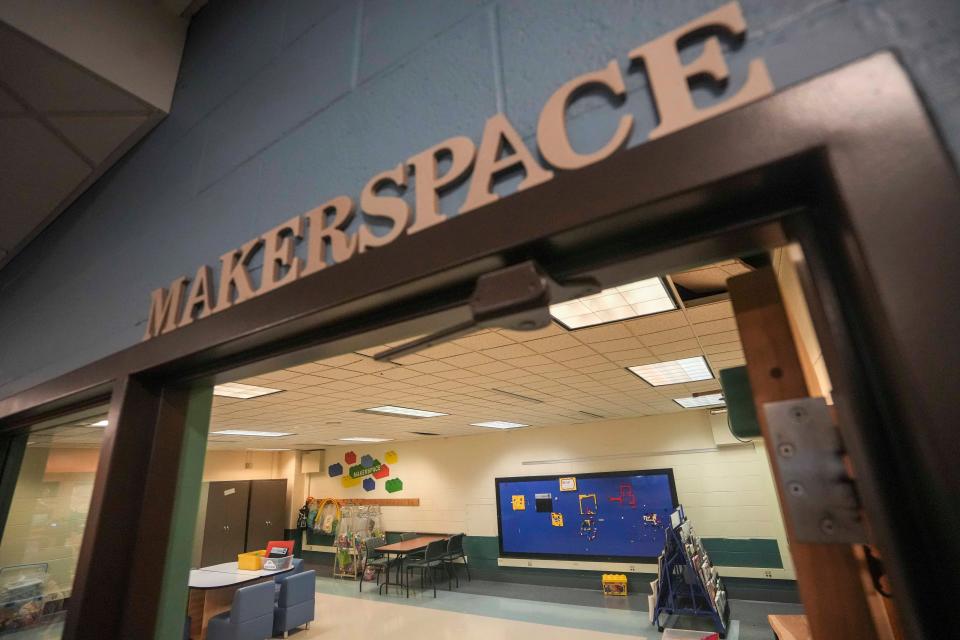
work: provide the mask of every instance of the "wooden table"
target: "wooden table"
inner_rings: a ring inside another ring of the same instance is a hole
[[[188,614],[191,618],[190,636],[195,640],[205,640],[209,621],[215,615],[230,610],[235,592],[242,587],[262,582],[273,581],[276,575],[292,571],[293,568],[278,571],[260,570],[240,570],[237,562],[230,562],[190,571],[189,581]]]
[[[768,621],[778,640],[812,640],[812,635],[805,615],[768,615]]]
[[[390,563],[387,564],[387,580],[379,586],[388,592],[388,586],[392,584],[399,588],[403,587],[402,561],[404,556],[423,549],[430,543],[449,539],[451,535],[424,535],[407,540],[381,546],[374,549],[385,555],[389,561],[390,554],[397,556],[397,581],[392,583],[389,581],[390,571]]]

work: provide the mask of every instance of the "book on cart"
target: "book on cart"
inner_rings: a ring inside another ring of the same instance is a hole
[[[725,638],[728,631],[729,621],[729,610],[726,591],[720,576],[701,540],[685,515],[681,504],[671,516],[670,525],[664,529],[665,539],[664,549],[658,558],[657,589],[654,596],[655,606],[650,619],[662,633],[664,627],[661,621],[664,616],[668,621],[671,616],[696,616],[710,619],[720,638]]]

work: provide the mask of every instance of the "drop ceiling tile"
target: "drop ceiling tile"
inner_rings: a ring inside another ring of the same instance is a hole
[[[687,326],[688,322],[681,311],[672,311],[626,321],[623,325],[635,335],[641,336],[652,333]]]
[[[595,343],[590,345],[596,352],[605,354],[606,353],[618,352],[645,347],[637,337],[629,336],[631,337]]]
[[[694,334],[693,330],[688,326],[662,331],[644,335],[639,338],[642,343],[647,346],[652,346],[675,342],[681,340],[693,338]]]
[[[525,344],[538,353],[547,353],[577,347],[583,344],[569,333],[562,334],[530,341]]]
[[[608,359],[617,363],[624,361],[632,361],[649,360],[654,356],[648,348],[637,348],[627,350],[608,353],[604,354]]]
[[[488,375],[505,371],[511,370],[515,367],[507,363],[496,361],[483,364],[475,365],[467,367],[469,370],[482,375]]]
[[[368,373],[381,372],[395,367],[396,365],[386,362],[376,361],[371,358],[363,358],[355,362],[343,366],[344,369],[363,373]]]
[[[579,369],[581,372],[591,374],[603,372],[617,372],[622,371],[622,367],[604,358],[602,363],[588,366],[580,366]]]
[[[691,322],[695,324],[727,318],[733,318],[733,312],[732,305],[730,301],[723,301],[723,302],[707,304],[690,307],[687,310],[687,315]]]
[[[363,375],[362,372],[339,367],[337,368],[330,368],[323,372],[323,377],[333,380],[346,380]]]
[[[694,327],[696,334],[702,336],[728,331],[736,331],[736,324],[733,318],[725,319],[712,321],[696,324]]]
[[[422,374],[408,379],[405,381],[410,384],[421,386],[427,386],[445,381],[444,379],[437,376],[426,374]]]
[[[706,346],[724,343],[735,342],[733,341],[739,342],[739,335],[737,331],[725,331],[706,335],[698,335],[701,345]]]
[[[517,368],[529,369],[529,367],[542,366],[551,366],[555,364],[554,362],[542,355],[534,355],[522,357],[505,359],[505,362],[510,365]]]
[[[704,355],[702,351],[699,347],[693,347],[676,351],[668,351],[661,354],[657,354],[656,357],[663,362],[700,356]]]
[[[409,366],[404,366],[398,367],[381,372],[381,376],[390,380],[397,381],[401,381],[416,376],[420,373]]]
[[[313,374],[322,372],[324,370],[329,368],[328,366],[319,364],[314,362],[310,362],[305,364],[293,367],[288,367],[287,370],[293,371],[306,374]]]
[[[441,359],[470,353],[470,350],[460,345],[453,342],[447,342],[419,351],[419,354],[427,358],[434,359]]]
[[[713,355],[733,352],[738,353],[742,353],[742,347],[740,341],[736,341],[732,342],[729,342],[711,345],[705,345],[703,348],[703,353]]]
[[[563,364],[550,361],[550,364],[534,365],[527,367],[529,371],[540,374],[554,373],[564,371],[568,368]]]
[[[544,355],[557,362],[565,362],[579,358],[588,357],[597,353],[585,345],[581,345],[576,347],[549,352]]]
[[[497,360],[504,360],[524,357],[535,356],[537,353],[527,346],[532,343],[520,344],[515,343],[510,345],[489,349],[483,350],[483,355],[488,356]]]
[[[410,354],[408,355],[402,356],[391,359],[391,362],[398,365],[406,365],[429,361],[429,359],[419,354]]]
[[[567,366],[575,368],[579,371],[583,371],[584,367],[603,366],[613,364],[602,355],[595,354],[586,357],[569,360],[564,362]]]
[[[352,391],[358,388],[358,385],[345,380],[333,380],[326,383],[320,387],[326,392],[338,391],[343,392]],[[330,393],[331,396],[338,397],[334,394]]]
[[[650,352],[657,356],[688,350],[699,350],[700,346],[697,338],[690,338],[690,339],[675,341],[667,343],[655,345],[649,347]]]
[[[575,335],[577,339],[586,344],[590,344],[632,337],[634,335],[621,323],[615,323],[595,327],[580,329],[575,331]]]
[[[446,358],[443,360],[447,363],[457,367],[473,367],[494,362],[495,360],[482,353],[476,352],[465,352],[464,354]]]
[[[432,360],[426,362],[408,365],[403,368],[422,373],[437,373],[443,371],[448,371],[456,369],[452,364],[445,362],[436,360]]]
[[[324,359],[317,363],[332,367],[341,367],[354,362],[365,359],[364,357],[355,353],[348,353]]]

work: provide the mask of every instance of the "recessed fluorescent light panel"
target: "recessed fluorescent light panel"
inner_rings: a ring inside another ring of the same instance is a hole
[[[361,411],[417,418],[425,418],[445,416],[449,414],[439,412],[387,405],[365,409]]]
[[[366,437],[349,437],[345,438],[339,438],[340,441],[350,442],[371,443],[378,443],[391,441],[393,440],[388,438]]]
[[[599,293],[550,306],[550,313],[555,320],[569,330],[578,329],[676,309],[677,306],[661,278],[655,277],[604,290]]]
[[[104,419],[90,424],[86,425],[88,426],[93,427],[105,427],[109,425],[108,420]]]
[[[471,426],[499,429],[510,429],[530,426],[526,424],[504,421],[487,421],[485,422],[471,423]]]
[[[214,386],[213,395],[217,396],[242,399],[247,399],[254,398],[280,392],[283,390],[257,386],[238,383],[227,383]]]
[[[714,393],[704,395],[680,398],[675,398],[674,401],[681,406],[685,408],[694,408],[720,406],[725,404],[724,398],[722,393]]]
[[[226,430],[214,431],[210,433],[213,435],[238,436],[261,437],[280,437],[294,435],[294,433],[265,431],[231,429]]]
[[[697,356],[678,360],[628,367],[628,370],[641,378],[652,386],[660,386],[683,383],[712,379],[713,376],[703,356]]]

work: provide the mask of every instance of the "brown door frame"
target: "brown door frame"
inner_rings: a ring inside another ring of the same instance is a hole
[[[213,383],[395,339],[464,317],[466,300],[477,275],[533,257],[557,280],[589,274],[605,286],[791,240],[800,241],[809,259],[803,279],[836,388],[835,400],[844,437],[858,472],[858,487],[892,580],[908,637],[933,637],[938,612],[949,610],[960,583],[958,542],[952,534],[960,528],[960,467],[951,460],[958,446],[947,392],[960,388],[960,351],[955,335],[960,316],[953,294],[937,286],[960,278],[956,214],[960,209],[960,182],[906,73],[891,53],[880,53],[787,89],[775,95],[667,137],[619,153],[597,165],[574,171],[366,254],[1,400],[0,435],[12,434],[44,414],[112,392],[110,418],[85,538],[65,637],[150,637],[156,622],[155,583],[168,551],[168,533],[161,524],[170,511],[175,487],[188,393],[178,385]]]

